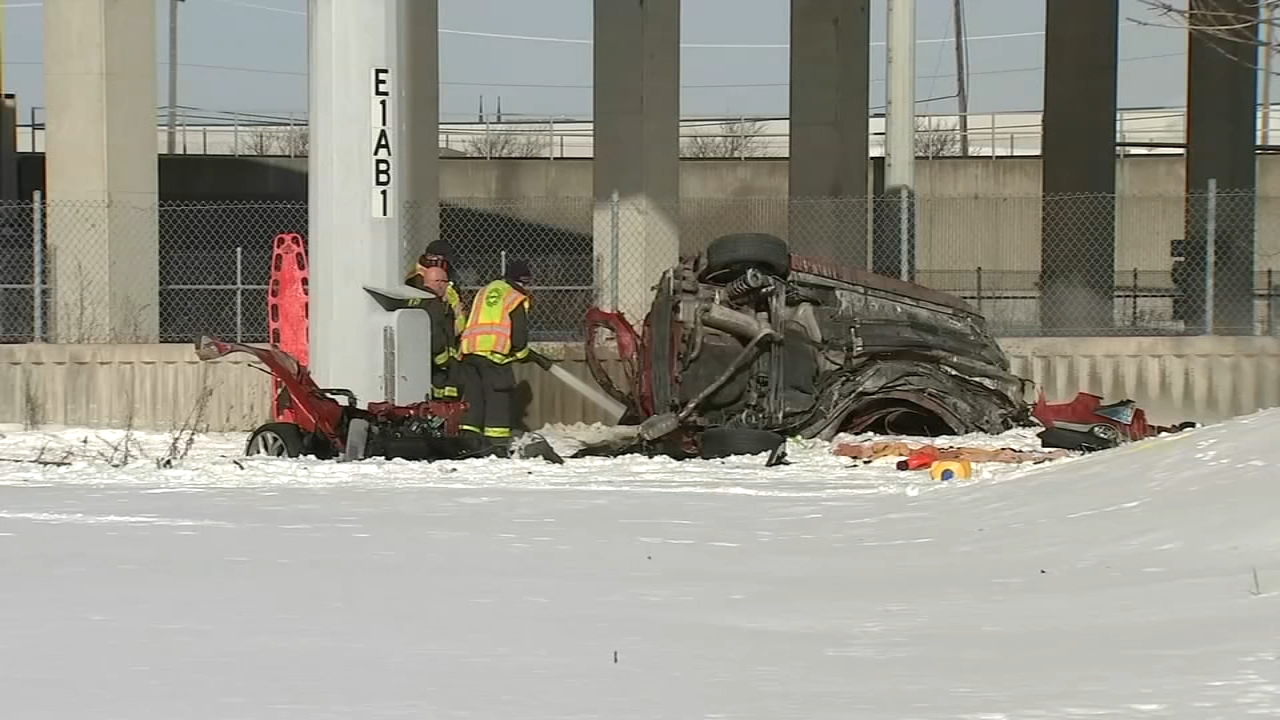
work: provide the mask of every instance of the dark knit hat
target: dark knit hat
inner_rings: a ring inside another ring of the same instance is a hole
[[[532,274],[529,265],[525,260],[507,260],[504,279],[510,282],[521,285],[527,285],[532,279]]]
[[[433,255],[443,257],[451,261],[452,259],[452,249],[450,244],[446,241],[438,239],[429,243],[424,250],[424,255]]]
[[[458,282],[458,273],[452,255],[452,246],[445,240],[435,240],[428,244],[418,259],[418,264],[423,267],[444,267],[451,282]]]

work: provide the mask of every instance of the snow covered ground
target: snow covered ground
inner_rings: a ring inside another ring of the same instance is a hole
[[[763,458],[734,458],[720,462],[682,462],[666,459],[626,458],[581,458],[559,467],[539,460],[512,461],[493,458],[431,464],[373,459],[355,464],[303,460],[251,459],[242,457],[247,434],[198,435],[185,459],[168,469],[156,463],[184,445],[170,434],[73,429],[30,433],[0,426],[0,485],[79,484],[179,487],[284,488],[335,486],[394,488],[561,488],[815,496],[846,494],[916,493],[938,487],[925,472],[902,473],[893,468],[896,459],[883,459],[867,465],[832,455],[829,442],[791,441],[788,446],[789,466],[763,469]],[[597,444],[627,430],[585,425],[555,426],[539,431],[566,458],[585,444]],[[1036,449],[1040,446],[1033,430],[1021,429],[996,438],[977,435],[937,440],[968,445]],[[978,479],[998,477],[1014,468],[992,465],[977,468]],[[883,439],[867,436],[843,436],[839,441]],[[34,460],[68,463],[49,465],[17,461]]]
[[[1030,467],[988,466],[971,482],[934,484],[924,472],[898,473],[890,460],[868,465],[831,455],[826,443],[791,444],[791,466],[764,469],[762,458],[683,462],[642,459],[583,459],[556,466],[536,461],[322,463],[240,459],[243,435],[200,437],[185,460],[161,469],[170,437],[132,435],[126,463],[121,433],[5,431],[0,440],[0,701],[6,718],[742,718],[1232,718],[1280,714],[1280,484],[1280,410],[1271,412],[1091,456]],[[548,433],[566,454],[600,429],[575,427]],[[1022,431],[986,443],[1034,449],[1034,434]]]

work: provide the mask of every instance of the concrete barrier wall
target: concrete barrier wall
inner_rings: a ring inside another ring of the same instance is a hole
[[[206,388],[211,392],[203,419],[213,431],[248,429],[263,421],[270,411],[270,376],[252,367],[247,356],[227,358],[202,364],[196,357],[190,344],[126,345],[61,345],[28,344],[0,346],[0,424],[104,427],[167,430],[182,426]]]
[[[918,263],[922,271],[935,275],[924,280],[966,290],[975,267],[1007,274],[1002,281],[1024,287],[1040,268],[1041,161],[1038,157],[919,159],[916,166],[919,203]],[[592,160],[499,159],[445,158],[440,161],[440,197],[480,205],[492,202],[504,214],[577,232],[591,231]],[[760,230],[787,236],[788,159],[684,160],[680,165],[680,195],[685,202],[680,221],[682,248],[690,251],[716,235],[743,230]],[[1185,158],[1176,155],[1124,156],[1116,160],[1117,227],[1116,271],[1165,271],[1170,267],[1169,241],[1184,235]],[[167,155],[160,160],[162,201],[306,201],[306,159]],[[1257,270],[1280,269],[1280,224],[1271,221],[1280,215],[1280,156],[1258,156]],[[43,156],[23,153],[19,166],[23,195],[44,186]],[[1226,199],[1218,205],[1223,217],[1245,211]],[[1143,285],[1168,285],[1168,278],[1143,278]],[[844,213],[841,222],[852,222],[850,211]],[[984,282],[1000,284],[1000,278],[990,276]]]
[[[1214,422],[1280,405],[1280,337],[1100,337],[1096,338],[1007,338],[1001,340],[1016,374],[1034,380],[1051,402],[1069,400],[1079,390],[1092,392],[1112,401],[1132,397],[1147,411],[1149,422],[1171,425],[1184,420]]]
[[[267,374],[253,368],[245,355],[202,364],[188,345],[0,345],[0,423],[33,426],[122,427],[166,431],[182,426],[206,387],[211,396],[202,422],[212,431],[245,431],[268,419],[270,384]],[[1042,386],[1051,402],[1069,400],[1078,389],[1093,392],[1112,400],[1131,397],[1148,410],[1150,421],[1169,424],[1185,420],[1212,422],[1280,405],[1280,339],[1263,337],[1228,338],[1160,337],[1156,338],[1009,338],[1001,341],[1012,359],[1014,371]],[[603,417],[592,405],[534,366],[522,366],[517,370],[527,401],[525,426],[535,428],[551,423],[599,422]],[[540,347],[581,378],[590,378],[579,345]]]
[[[1033,285],[1040,267],[1042,162],[1038,157],[920,159],[916,164],[919,219],[918,262],[923,282],[955,291],[972,290],[977,281],[974,269],[984,267],[987,291],[1026,290]],[[681,251],[693,252],[715,236],[737,231],[762,231],[788,237],[788,161],[784,159],[743,160],[686,160],[681,162]],[[1116,272],[1144,271],[1142,286],[1169,287],[1170,241],[1184,236],[1185,164],[1182,156],[1131,156],[1116,159]],[[580,231],[589,225],[589,208],[565,205],[562,200],[592,196],[590,160],[494,160],[442,159],[440,196],[501,204],[503,213]],[[1259,156],[1256,270],[1280,269],[1280,224],[1269,222],[1280,213],[1280,156]],[[1224,198],[1218,208],[1223,218],[1244,212],[1241,204]],[[853,205],[835,214],[843,222],[853,223]]]

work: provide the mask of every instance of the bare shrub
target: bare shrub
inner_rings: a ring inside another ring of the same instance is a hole
[[[467,136],[463,143],[463,151],[470,156],[489,158],[534,158],[548,155],[550,148],[549,132],[545,127],[534,124],[515,126],[489,126],[479,133]]]
[[[761,121],[743,119],[721,122],[715,131],[690,134],[682,139],[682,153],[684,157],[704,159],[721,158],[730,158],[743,159],[767,156],[767,144],[764,136],[765,126]]]
[[[197,436],[207,431],[208,425],[206,418],[210,401],[214,390],[209,381],[207,366],[202,366],[200,388],[182,424],[171,431],[170,442],[164,455],[156,460],[157,466],[161,468],[171,468],[186,459],[196,440]]]
[[[956,123],[932,117],[917,117],[914,146],[918,157],[934,158],[939,157],[959,156],[961,147],[961,137]]]

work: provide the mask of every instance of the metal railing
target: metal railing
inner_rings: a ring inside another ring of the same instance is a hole
[[[589,119],[509,113],[440,123],[439,147],[460,156],[483,158],[569,159],[593,156],[593,125]],[[305,157],[309,149],[306,113],[290,114],[219,112],[184,107],[178,111],[175,144],[176,154]],[[683,157],[731,159],[784,158],[789,155],[790,127],[786,116],[745,116],[731,117],[684,117],[680,122],[680,144]],[[967,113],[965,134],[970,156],[983,157],[1039,155],[1041,151],[1042,120],[1040,112]],[[1172,107],[1147,110],[1122,110],[1117,113],[1117,140],[1122,146],[1122,154],[1178,153],[1185,140],[1185,108]],[[922,158],[961,155],[960,116],[952,114],[920,115],[917,121],[917,151]],[[44,152],[43,107],[32,107],[26,122],[17,126],[17,149],[26,152]],[[869,121],[869,143],[872,156],[883,155],[883,118],[875,114]],[[165,154],[168,149],[167,118],[157,118],[157,150]],[[1265,140],[1272,115],[1260,108],[1259,141]]]

